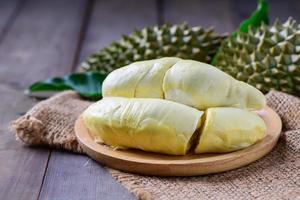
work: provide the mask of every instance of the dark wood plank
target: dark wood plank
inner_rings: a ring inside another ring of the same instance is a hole
[[[124,187],[117,183],[103,167],[86,156],[85,156],[55,151],[51,153],[51,158],[49,162],[43,187],[41,192],[40,199],[44,200],[61,199],[67,199],[78,200],[82,199],[89,200],[97,199],[106,200],[112,200],[116,199],[121,200],[135,199],[135,197],[127,191]]]
[[[166,0],[163,7],[164,9],[164,17],[165,21],[173,23],[180,23],[186,21],[190,24],[194,26],[198,26],[209,27],[213,26],[217,32],[221,33],[228,32],[232,32],[233,28],[231,17],[232,19],[231,1],[229,0],[196,0],[183,1],[181,0]]]
[[[131,194],[112,178],[104,168],[87,157],[54,151],[51,155],[48,167],[40,197],[42,199],[55,199],[59,197],[65,199],[134,199],[135,197]],[[120,38],[122,34],[127,34],[133,31],[134,28],[141,28],[145,26],[155,25],[157,18],[155,1],[139,0],[122,1],[120,0],[115,0],[111,1],[95,1],[93,7],[88,28],[80,56],[80,61],[90,54],[111,43],[112,41]],[[62,187],[57,187],[58,184]]]
[[[35,102],[22,94],[22,92],[11,87],[0,84],[1,101],[0,106],[0,164],[0,200],[13,199],[36,199],[38,195],[42,182],[49,154],[49,150],[39,149],[34,149],[25,147],[18,141],[16,141],[14,136],[8,130],[9,122],[28,110]]]
[[[7,30],[8,29],[10,24],[13,22],[16,15],[19,7],[21,6],[22,2],[21,0],[4,0],[0,1],[0,39],[0,43],[4,34]]]
[[[142,28],[146,26],[151,26],[157,23],[157,18],[156,1],[142,0],[129,0],[125,1],[119,0],[112,0],[108,1],[100,0],[95,2],[91,18],[84,42],[79,61],[83,61],[87,56],[96,51],[110,44],[114,40],[119,40],[122,34],[127,34],[132,32],[134,28]]]
[[[45,149],[29,148],[24,147],[21,143],[16,141],[13,135],[9,133],[8,129],[9,121],[25,113],[35,102],[31,100],[23,94],[23,90],[29,83],[55,75],[61,75],[70,71],[77,45],[86,3],[84,0],[63,0],[45,1],[31,0],[26,2],[16,11],[12,11],[13,19],[10,24],[6,23],[6,32],[3,37],[0,46],[0,91],[1,95],[0,112],[0,153],[0,199],[37,199],[42,185],[44,176],[48,162],[50,151]]]
[[[11,18],[17,7],[20,0],[10,0],[12,1],[7,0],[4,0],[0,1],[0,14],[1,18],[0,23],[0,30],[3,29],[3,28],[9,19],[10,18]]]
[[[0,46],[0,82],[15,85],[21,88],[25,88],[31,83],[35,81],[53,76],[63,75],[69,72],[73,62],[80,33],[81,23],[83,18],[86,2],[83,0],[55,0],[49,1],[29,0],[25,4],[5,36]]]

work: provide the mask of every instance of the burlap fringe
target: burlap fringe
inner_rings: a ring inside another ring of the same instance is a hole
[[[12,122],[11,121],[10,129],[17,139],[22,141],[25,145],[32,146],[45,146],[56,149],[62,149],[83,154],[84,152],[78,143],[75,136],[73,128],[75,121],[80,114],[92,102],[83,101],[78,94],[72,91],[68,91],[56,95],[53,97],[39,103],[30,110],[23,116]]]
[[[45,129],[43,123],[39,120],[29,115],[26,115],[12,122],[10,128],[11,131],[16,133],[15,135],[17,139],[21,140],[24,144],[29,145],[41,145],[48,144],[44,141]]]

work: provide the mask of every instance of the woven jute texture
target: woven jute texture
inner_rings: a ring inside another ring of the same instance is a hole
[[[238,169],[218,174],[194,177],[177,177],[173,178],[163,177],[154,177],[144,176],[121,172],[113,169],[108,169],[112,175],[130,191],[136,195],[139,199],[162,199],[166,200],[170,199],[174,200],[193,199],[228,199],[232,200],[249,199],[300,199],[300,99],[283,93],[273,91],[266,95],[269,106],[275,110],[280,116],[283,122],[283,131],[279,141],[275,148],[265,157],[245,167]],[[76,119],[84,109],[92,103],[82,100],[75,92],[67,91],[39,103],[30,110],[23,116],[13,122],[11,127],[16,137],[26,144],[31,146],[36,145],[63,149],[79,153],[83,153],[75,138],[73,127]]]

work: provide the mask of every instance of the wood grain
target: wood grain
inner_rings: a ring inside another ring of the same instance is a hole
[[[112,0],[108,1],[95,1],[93,8],[90,22],[87,30],[86,35],[80,57],[80,63],[89,55],[110,44],[114,40],[119,40],[123,34],[128,34],[132,32],[134,28],[142,28],[146,26],[150,26],[155,25],[157,21],[156,1],[142,0],[129,0],[125,1],[119,0]]]
[[[217,32],[222,33],[227,32],[231,32],[234,28],[232,22],[232,15],[233,11],[231,9],[231,0],[208,0],[210,1],[204,0],[192,0],[188,1],[174,0],[166,0],[164,6],[164,20],[168,22],[175,23],[180,23],[186,21],[190,24],[194,26],[202,26],[207,28],[213,26]]]
[[[0,168],[0,199],[36,199],[40,190],[49,154],[49,150],[27,148],[20,144],[8,130],[9,122],[27,111],[35,102],[24,95],[21,91],[14,88],[16,86],[11,86],[0,84],[1,101],[0,106]],[[0,49],[7,48],[3,45],[11,32],[11,29],[21,10],[23,5],[23,1],[0,1]],[[0,65],[1,77],[5,75],[7,79],[15,80],[19,78],[12,73],[9,77],[7,74],[2,74],[3,69],[11,69],[6,65],[5,60],[6,52],[0,54],[1,60]],[[2,78],[0,82],[5,82]],[[17,59],[15,63],[19,63]]]
[[[86,163],[87,158],[82,156],[69,155],[67,156],[59,152],[52,152],[43,187],[40,195],[41,199],[54,199],[58,197],[64,197],[68,199],[82,199],[89,193],[88,197],[91,199],[98,197],[102,199],[133,199],[135,198],[109,175],[107,171],[93,161],[87,167],[81,163]],[[147,25],[154,25],[156,20],[155,5],[155,1],[140,1],[134,0],[126,1],[126,6],[124,1],[116,0],[111,1],[94,1],[91,17],[83,44],[83,48],[81,52],[81,58],[82,58],[110,43],[112,40],[121,38],[121,34],[129,33],[136,27],[140,28]],[[80,175],[68,176],[68,179],[56,175],[59,174],[66,174],[66,168],[70,171],[80,171]],[[57,187],[57,184],[65,186],[63,187]]]
[[[22,1],[20,0],[13,0],[9,1],[7,0],[4,0],[0,1],[0,18],[1,16],[0,25],[0,44],[5,34],[14,20],[22,3]]]
[[[9,84],[23,88],[27,87],[30,83],[50,77],[63,75],[70,72],[76,50],[79,35],[86,1],[82,0],[60,0],[46,1],[32,0],[26,2],[12,25],[6,34],[5,38],[2,42],[0,48],[0,82]]]
[[[229,153],[219,154],[191,154],[183,156],[171,156],[147,152],[139,150],[114,150],[105,145],[96,143],[84,123],[81,117],[79,117],[75,125],[75,132],[78,140],[82,147],[89,156],[95,160],[110,167],[124,171],[129,172],[147,175],[164,176],[192,176],[215,173],[222,172],[244,166],[259,159],[271,151],[278,141],[281,131],[281,121],[278,115],[271,109],[267,107],[263,111],[258,112],[266,124],[267,129],[265,138],[253,145],[245,149]]]
[[[49,154],[49,150],[41,149],[34,149],[23,146],[20,141],[16,141],[15,137],[8,130],[9,122],[18,117],[29,109],[35,102],[22,94],[24,93],[9,86],[8,86],[0,84],[1,101],[0,106],[0,164],[0,200],[13,199],[36,199],[38,195],[42,182]]]
[[[135,199],[134,196],[112,178],[108,171],[100,165],[86,156],[79,155],[56,151],[51,153],[51,158],[49,162],[43,187],[40,195],[40,199],[70,199],[75,200],[88,199],[92,200],[93,199],[110,200],[115,199],[122,200]]]
[[[33,101],[24,96],[22,89],[28,86],[29,83],[55,75],[62,75],[70,71],[74,56],[81,27],[80,23],[85,9],[85,1],[81,0],[74,1],[72,0],[56,1],[26,1],[7,31],[3,40],[0,46],[0,82],[7,84],[1,88],[1,94],[4,95],[1,101],[0,108],[1,113],[6,113],[1,116],[1,121],[0,182],[0,199],[37,199],[44,180],[44,175],[47,167],[50,151],[46,149],[38,149],[24,148],[22,144],[16,141],[12,134],[9,133],[7,129],[9,121],[24,113],[33,105]]]

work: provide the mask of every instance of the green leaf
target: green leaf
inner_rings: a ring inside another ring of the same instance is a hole
[[[252,13],[250,17],[242,22],[239,27],[239,31],[243,32],[248,33],[249,29],[250,26],[255,27],[259,27],[262,23],[269,24],[269,13],[268,4],[266,0],[258,0],[258,5],[256,10]]]
[[[106,77],[107,76],[98,72],[87,72],[85,73],[76,73],[62,77],[56,77],[48,79],[44,81],[40,81],[33,84],[28,88],[27,93],[31,94],[39,92],[59,91],[70,90],[74,90],[78,92],[82,97],[92,100],[97,100],[102,98],[102,83]]]

